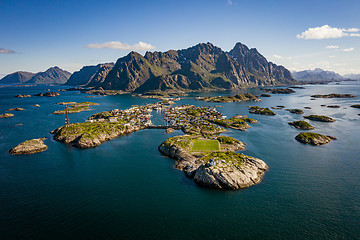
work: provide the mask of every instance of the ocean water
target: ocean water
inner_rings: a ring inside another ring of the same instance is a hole
[[[96,148],[81,150],[53,140],[50,131],[64,124],[64,115],[51,115],[53,111],[61,109],[56,103],[62,101],[92,101],[101,104],[88,111],[69,115],[71,123],[83,121],[92,114],[116,108],[123,109],[142,104],[157,101],[152,99],[141,99],[127,95],[86,98],[89,96],[75,92],[60,92],[61,96],[50,98],[45,97],[13,98],[17,94],[33,94],[46,91],[48,87],[0,87],[0,113],[4,113],[8,108],[22,107],[27,110],[14,113],[14,118],[0,119],[0,239],[201,239],[360,239],[360,115],[360,109],[350,108],[351,104],[360,104],[359,97],[352,99],[322,99],[310,100],[311,94],[349,93],[360,96],[360,82],[343,82],[339,85],[307,85],[305,89],[295,89],[296,93],[288,95],[275,95],[260,102],[224,103],[211,103],[196,101],[193,97],[199,95],[220,95],[234,94],[229,92],[192,94],[177,103],[208,106],[221,105],[218,110],[229,117],[238,114],[247,115],[260,121],[246,132],[231,130],[224,134],[236,138],[246,143],[248,148],[242,153],[263,159],[270,166],[261,183],[246,189],[235,191],[225,191],[202,188],[186,177],[183,172],[173,168],[173,160],[162,156],[156,148],[168,137],[182,134],[179,130],[167,135],[164,130],[144,130],[109,141]],[[310,122],[316,127],[313,131],[339,138],[326,145],[316,147],[299,143],[293,138],[301,131],[289,126],[288,122],[302,119],[302,115],[292,114],[284,110],[275,110],[277,116],[265,116],[249,114],[247,105],[256,105],[267,107],[281,105],[292,108],[312,107],[305,114],[324,114],[337,120],[333,123]],[[9,149],[26,140],[46,136],[47,151],[31,155],[12,156],[8,153]],[[153,111],[153,122],[162,124],[161,113]],[[338,104],[341,108],[335,109],[319,106],[323,104]],[[255,95],[262,92],[257,89],[249,89]],[[50,87],[52,91],[62,87]],[[33,104],[41,104],[39,109]]]

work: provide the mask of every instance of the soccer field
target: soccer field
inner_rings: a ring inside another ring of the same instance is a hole
[[[216,140],[194,140],[192,148],[192,151],[219,151],[219,142]]]

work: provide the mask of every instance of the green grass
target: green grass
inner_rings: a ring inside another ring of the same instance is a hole
[[[219,151],[219,142],[216,140],[194,140],[193,143],[192,150],[193,152],[202,151]]]

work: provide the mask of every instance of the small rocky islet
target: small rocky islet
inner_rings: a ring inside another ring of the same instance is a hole
[[[289,88],[276,88],[272,89],[262,89],[263,91],[272,93],[273,94],[288,94],[295,93],[295,91],[293,89]]]
[[[250,106],[249,109],[249,113],[264,115],[273,116],[271,115],[275,115],[277,114],[268,108],[264,108],[257,106]]]
[[[298,114],[304,114],[304,111],[300,109],[285,109],[291,113]]]
[[[69,106],[67,109],[67,113],[78,113],[84,111],[90,110],[90,108],[88,107],[92,106],[99,105],[98,103],[88,102],[79,102],[81,103],[73,102],[59,102],[58,105],[64,105]],[[66,110],[64,109],[62,110],[58,110],[52,113],[53,114],[65,114],[66,112]]]
[[[198,97],[195,99],[209,102],[223,102],[221,103],[233,102],[252,101],[261,101],[261,100],[252,94],[248,93],[244,93],[246,94],[239,94],[232,96],[224,96],[206,97]]]
[[[13,148],[9,150],[9,153],[15,155],[27,154],[31,154],[45,151],[48,147],[42,142],[47,138],[37,138],[39,139],[34,139],[28,140],[19,144]]]
[[[318,133],[308,132],[304,132],[299,134],[294,138],[298,141],[305,144],[309,144],[317,146],[326,144],[332,141],[332,140],[336,140],[336,138],[331,136],[326,136]]]
[[[312,98],[356,98],[356,96],[351,94],[341,94],[331,93],[333,94],[329,94],[321,95],[322,94],[311,95]]]
[[[331,118],[331,117],[326,116],[322,115],[310,115],[308,116],[304,116],[304,118],[315,121],[326,122],[335,122],[336,120]]]
[[[8,113],[3,113],[5,114],[0,114],[0,118],[9,118],[14,116],[14,114]]]
[[[57,92],[46,92],[44,93],[39,93],[34,95],[34,96],[38,96],[43,97],[43,96],[48,97],[55,97],[61,95]]]
[[[297,121],[289,122],[288,124],[295,127],[295,128],[305,130],[310,130],[314,129],[314,127],[305,121],[303,121],[299,120],[301,121]]]
[[[8,111],[22,111],[26,109],[18,107],[16,108],[12,108],[6,110]]]

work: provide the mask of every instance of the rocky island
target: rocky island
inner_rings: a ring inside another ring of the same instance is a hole
[[[61,105],[66,105],[70,107],[67,110],[68,113],[78,113],[84,111],[90,110],[89,106],[92,106],[99,105],[98,103],[88,102],[79,102],[81,103],[73,102],[61,102],[56,104]],[[53,114],[65,114],[65,110],[59,110],[52,113]]]
[[[22,111],[26,109],[22,108],[16,107],[18,108],[12,108],[6,110],[8,111]]]
[[[47,138],[37,138],[39,139],[34,139],[28,140],[24,142],[9,150],[9,153],[14,155],[25,154],[31,154],[45,151],[48,147],[42,142]]]
[[[319,115],[311,115],[307,116],[304,116],[304,118],[315,121],[326,122],[335,122],[336,120],[331,118],[327,116]]]
[[[298,141],[305,144],[318,145],[323,145],[328,143],[333,140],[336,140],[336,138],[331,136],[326,136],[321,134],[310,132],[304,132],[299,134],[294,138]]]
[[[186,135],[169,138],[159,146],[159,151],[163,154],[176,160],[175,166],[177,169],[184,170],[185,174],[199,184],[206,187],[224,189],[238,189],[248,187],[260,182],[262,176],[268,168],[265,162],[259,159],[234,152],[236,150],[244,149],[245,144],[233,138],[229,137],[221,136],[214,139],[203,139],[196,136],[190,136]]]
[[[300,109],[285,109],[291,113],[298,114],[304,114],[304,111]]]
[[[38,96],[43,97],[41,96],[52,97],[58,96],[61,95],[57,92],[46,92],[44,93],[39,93],[34,95],[34,96]]]
[[[293,89],[289,88],[277,88],[273,89],[262,89],[263,91],[272,93],[273,94],[288,94],[295,93],[295,91]]]
[[[8,113],[3,113],[5,114],[0,114],[0,118],[9,118],[14,116],[14,114]]]
[[[244,93],[246,94],[239,94],[232,96],[227,96],[221,97],[223,96],[213,97],[198,97],[197,100],[200,100],[210,102],[224,102],[222,103],[232,102],[251,101],[262,101],[255,96],[249,93]]]
[[[347,94],[339,94],[331,93],[333,94],[320,95],[322,94],[312,95],[310,96],[313,98],[356,98],[356,96],[355,95]]]
[[[52,131],[55,140],[66,143],[79,148],[90,148],[98,146],[104,142],[145,128],[166,129],[168,133],[176,129],[182,130],[186,135],[169,138],[159,146],[159,151],[165,155],[177,159],[175,167],[184,170],[187,176],[194,179],[198,183],[207,187],[226,189],[237,189],[250,186],[259,182],[261,177],[268,168],[262,160],[234,152],[245,148],[245,144],[234,138],[218,135],[226,130],[218,125],[241,130],[245,130],[249,123],[254,123],[258,121],[239,115],[228,119],[211,107],[198,107],[191,105],[186,105],[171,107],[163,101],[142,106],[135,106],[129,109],[123,110],[116,109],[95,114],[89,117],[86,122],[69,124]],[[150,116],[152,110],[163,110],[166,126],[156,126],[151,123]]]
[[[262,108],[258,106],[253,106],[249,107],[249,113],[264,115],[276,115],[276,113],[272,111],[268,108]]]
[[[24,94],[24,95],[19,94],[14,97],[20,98],[24,98],[31,97],[31,95]]]
[[[360,108],[360,104],[354,104],[356,105],[351,105],[351,107],[356,108]]]
[[[295,128],[305,130],[310,130],[314,129],[314,127],[308,123],[304,121],[295,121],[293,122],[289,122],[288,124],[295,127]]]

